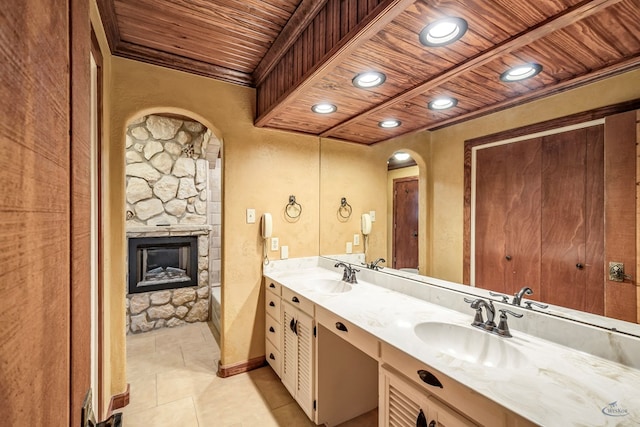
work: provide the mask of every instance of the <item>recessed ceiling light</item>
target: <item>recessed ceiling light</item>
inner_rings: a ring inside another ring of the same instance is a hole
[[[369,88],[376,87],[381,85],[385,82],[386,78],[385,74],[376,71],[367,72],[356,75],[352,81],[353,85],[359,88]]]
[[[467,22],[464,19],[456,17],[446,17],[448,18],[443,18],[429,24],[420,32],[419,39],[423,45],[432,47],[443,46],[454,42],[462,37],[467,30],[468,26]]]
[[[409,159],[411,157],[410,154],[403,152],[396,152],[393,156],[396,160],[400,161],[404,161]]]
[[[393,128],[398,127],[401,125],[401,121],[394,119],[390,119],[386,120],[383,120],[378,123],[379,127],[384,128]]]
[[[530,63],[514,67],[508,70],[501,74],[500,79],[505,82],[510,82],[519,81],[530,78],[538,74],[542,71],[542,65],[534,63]]]
[[[319,114],[328,114],[337,111],[337,107],[333,104],[327,103],[320,103],[312,106],[312,111]]]
[[[443,110],[451,108],[457,105],[458,102],[457,99],[449,97],[441,97],[433,100],[428,104],[428,108],[432,110]]]

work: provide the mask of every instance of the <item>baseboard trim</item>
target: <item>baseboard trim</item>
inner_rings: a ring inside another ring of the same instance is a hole
[[[127,384],[126,390],[122,393],[114,395],[111,397],[109,405],[105,419],[109,418],[113,413],[113,411],[120,409],[128,405],[130,401],[130,384]]]
[[[220,377],[224,378],[243,373],[262,367],[266,365],[266,360],[265,356],[259,356],[261,357],[254,358],[247,361],[229,365],[223,365],[219,363],[217,375]]]

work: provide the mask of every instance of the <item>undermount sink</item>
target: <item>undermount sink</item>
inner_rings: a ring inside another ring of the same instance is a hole
[[[311,279],[306,281],[305,280],[305,285],[308,289],[323,293],[330,294],[337,294],[352,291],[352,285],[339,279]]]
[[[416,325],[414,329],[415,333],[431,350],[440,355],[446,355],[464,362],[485,367],[504,369],[520,370],[531,366],[528,359],[518,348],[509,342],[510,338],[503,338],[474,327],[436,322],[426,322]]]

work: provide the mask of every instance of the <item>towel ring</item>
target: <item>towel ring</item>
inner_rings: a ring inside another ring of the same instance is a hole
[[[351,205],[348,204],[346,199],[347,198],[343,197],[341,199],[340,206],[338,210],[338,214],[343,218],[346,219],[350,218],[350,217],[352,213],[352,209]],[[343,214],[346,213],[346,216]]]
[[[298,202],[297,204],[296,199],[294,195],[290,195],[289,198],[289,202],[285,207],[285,215],[291,219],[295,219],[299,218],[302,212],[302,207]]]

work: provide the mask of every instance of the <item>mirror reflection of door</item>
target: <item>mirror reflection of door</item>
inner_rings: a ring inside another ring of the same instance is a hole
[[[394,196],[393,203],[393,268],[399,269],[404,268],[418,269],[418,222],[419,200],[419,185],[418,176],[403,178],[393,180],[393,192]]]

